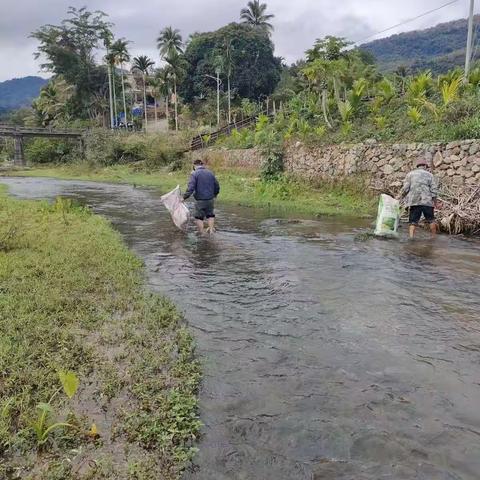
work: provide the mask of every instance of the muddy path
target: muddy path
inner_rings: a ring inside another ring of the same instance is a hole
[[[131,248],[145,260],[150,287],[171,297],[183,310],[195,334],[204,369],[204,381],[200,397],[204,434],[194,468],[184,476],[188,479],[286,479],[371,479],[479,480],[480,465],[480,241],[441,237],[434,241],[356,241],[354,237],[368,228],[368,222],[335,219],[297,220],[270,217],[267,213],[244,208],[219,208],[219,231],[214,238],[199,238],[192,232],[186,235],[175,231],[155,192],[126,186],[41,179],[2,179],[13,195],[26,198],[52,198],[58,195],[72,197],[109,218]]]

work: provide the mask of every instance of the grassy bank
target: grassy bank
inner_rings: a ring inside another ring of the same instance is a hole
[[[361,178],[355,178],[336,183],[327,183],[312,185],[305,182],[287,178],[278,181],[262,182],[255,173],[243,170],[239,171],[217,167],[215,171],[221,184],[220,201],[227,203],[262,208],[269,208],[274,211],[315,216],[326,215],[364,216],[374,214],[376,199],[368,190]],[[17,175],[50,177],[124,183],[156,187],[165,192],[179,184],[184,188],[189,174],[188,170],[173,172],[160,169],[148,171],[137,164],[121,165],[99,168],[93,168],[81,163],[64,166],[46,166],[10,173]]]
[[[3,189],[0,193],[0,371],[0,479],[63,480],[111,479],[120,480],[175,479],[193,452],[192,443],[199,429],[196,407],[196,392],[200,376],[198,363],[193,359],[193,343],[178,311],[168,300],[146,293],[141,262],[125,248],[119,237],[104,219],[61,198],[54,204],[12,200]]]

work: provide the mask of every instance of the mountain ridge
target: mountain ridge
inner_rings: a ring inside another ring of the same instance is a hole
[[[443,73],[450,69],[464,64],[467,35],[467,19],[458,19],[449,22],[445,22],[426,29],[405,32],[372,41],[361,45],[360,48],[369,52],[375,57],[381,71],[390,72],[401,66],[408,67],[414,71],[429,69],[436,73]],[[475,33],[479,34],[480,15],[476,15],[474,19]],[[480,35],[476,35],[477,42]]]
[[[27,76],[12,79],[0,82],[0,112],[6,112],[20,108],[29,106],[34,98],[38,96],[41,89],[49,80],[38,76]]]

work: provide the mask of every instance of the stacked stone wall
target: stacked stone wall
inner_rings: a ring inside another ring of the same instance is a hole
[[[427,157],[432,164],[435,175],[441,180],[452,185],[480,184],[480,140],[466,140],[457,142],[425,144],[421,143],[409,144],[383,144],[372,141],[353,145],[342,144],[336,145],[307,146],[299,142],[286,147],[284,157],[285,170],[295,176],[311,180],[333,179],[356,174],[365,174],[371,177],[373,183],[378,183],[396,186],[402,181],[406,173],[413,168],[417,159],[422,156]],[[191,160],[199,158],[213,166],[221,164],[226,167],[252,169],[257,170],[261,168],[262,158],[257,149],[233,150],[208,149],[191,153]]]

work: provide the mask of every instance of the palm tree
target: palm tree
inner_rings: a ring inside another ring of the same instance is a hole
[[[135,57],[133,60],[133,65],[132,70],[136,70],[142,73],[143,87],[144,105],[145,127],[146,131],[148,121],[147,118],[147,114],[146,91],[146,79],[150,68],[155,64],[148,56],[142,55],[144,56]]]
[[[74,87],[66,82],[61,74],[49,82],[46,86],[42,88],[38,97],[31,103],[37,120],[40,125],[45,127],[51,124],[56,125],[60,122],[68,120],[67,102],[72,96],[74,92]]]
[[[167,127],[167,131],[169,128],[169,101],[170,91],[171,69],[167,66],[163,68],[158,70],[157,69],[156,78],[159,84],[158,89],[158,93],[164,97],[165,101],[165,112]]]
[[[174,29],[170,26],[163,29],[157,39],[157,47],[159,50],[160,55],[167,63],[170,67],[169,69],[170,75],[173,80],[174,88],[174,100],[175,122],[175,128],[178,132],[178,110],[177,87],[177,81],[183,70],[184,63],[182,55],[183,41],[179,29]]]
[[[173,50],[167,58],[165,59],[168,64],[170,68],[171,77],[173,81],[174,91],[174,102],[175,124],[175,128],[178,132],[178,108],[177,87],[177,83],[182,77],[185,72],[185,61],[183,56],[177,51]]]
[[[114,42],[111,48],[116,61],[120,64],[121,70],[122,91],[123,99],[123,104],[125,119],[125,124],[129,123],[128,122],[126,103],[125,89],[124,74],[124,63],[130,61],[130,56],[128,52],[127,46],[129,42],[124,39],[119,39]]]
[[[261,3],[260,4],[260,0],[252,0],[248,2],[247,7],[242,9],[240,15],[241,20],[245,23],[254,26],[263,28],[270,33],[274,28],[272,24],[268,21],[274,18],[274,14],[266,14],[267,4]]]
[[[163,59],[171,55],[175,52],[180,53],[182,52],[183,42],[182,37],[178,29],[174,29],[170,26],[164,28],[160,33],[157,39],[157,48],[159,49],[160,55]]]

